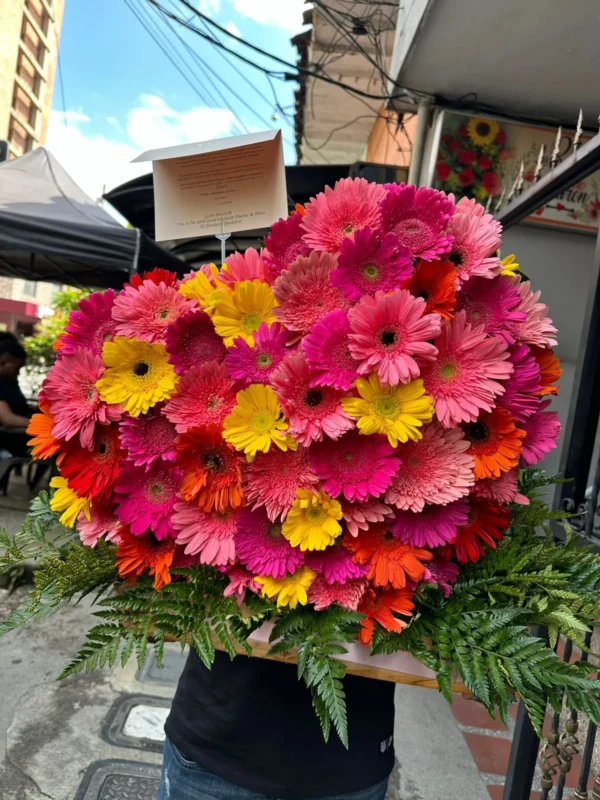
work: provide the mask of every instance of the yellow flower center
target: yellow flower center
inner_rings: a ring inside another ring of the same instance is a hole
[[[169,308],[164,308],[159,311],[157,315],[158,319],[163,320],[168,318],[170,314],[170,312]]]
[[[269,355],[265,353],[259,353],[256,359],[257,365],[261,367],[268,367],[271,363],[271,359]]]
[[[373,280],[377,278],[379,274],[378,268],[374,265],[368,265],[364,267],[363,272],[364,276],[369,280]]]
[[[261,323],[261,319],[260,315],[256,312],[248,312],[242,319],[242,324],[246,332],[251,333],[257,330]]]
[[[150,493],[154,496],[158,497],[159,496],[163,493],[163,489],[162,485],[158,484],[153,484],[155,485],[150,486]]]
[[[388,395],[379,397],[375,402],[374,407],[375,411],[380,417],[389,418],[394,417],[397,413],[397,404],[394,398]]]
[[[321,523],[325,520],[326,516],[325,512],[318,506],[311,506],[305,510],[305,518],[311,523],[316,525]]]
[[[441,367],[440,372],[442,378],[449,380],[454,376],[456,370],[454,366],[450,364],[446,364]]]
[[[271,430],[275,424],[275,420],[271,414],[266,410],[262,410],[253,415],[249,423],[251,428],[257,433],[265,433]]]

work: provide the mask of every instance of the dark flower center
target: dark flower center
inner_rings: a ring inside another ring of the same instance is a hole
[[[387,330],[381,333],[380,338],[381,343],[385,346],[391,346],[395,344],[397,337],[394,331]]]
[[[98,451],[100,455],[104,455],[107,453],[108,447],[106,442],[101,442],[98,447]]]
[[[390,530],[387,530],[383,535],[383,540],[387,542],[391,541],[395,538]]]
[[[487,440],[489,433],[488,429],[484,423],[480,422],[475,422],[473,423],[469,423],[466,429],[467,438],[474,443],[479,443]]]
[[[256,360],[257,365],[261,367],[267,367],[271,364],[271,360],[270,356],[266,353],[258,353]]]
[[[150,488],[150,493],[155,496],[159,496],[163,494],[164,488],[162,485],[158,484],[153,484]]]
[[[429,299],[430,295],[427,291],[422,290],[415,295],[415,297],[424,299],[426,301]]]
[[[476,131],[479,136],[484,137],[488,136],[490,133],[490,127],[488,123],[484,122],[480,122],[476,127]]]
[[[134,365],[133,371],[136,376],[142,377],[146,375],[149,371],[149,365],[144,362],[139,362]]]
[[[458,250],[454,249],[450,252],[449,258],[450,262],[456,267],[460,267],[462,264],[462,254]]]
[[[278,539],[282,536],[281,529],[281,525],[277,524],[269,526],[267,533],[270,539]]]
[[[222,468],[223,464],[221,457],[217,453],[213,453],[209,452],[204,455],[203,459],[204,465],[209,472],[214,472],[219,470]]]
[[[321,390],[316,388],[313,388],[308,391],[305,396],[305,401],[308,406],[313,407],[317,407],[323,400],[323,394]]]

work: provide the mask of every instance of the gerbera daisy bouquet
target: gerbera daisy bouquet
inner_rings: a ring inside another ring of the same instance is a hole
[[[458,681],[493,714],[506,717],[508,705],[520,695],[539,731],[548,701],[559,709],[564,699],[600,723],[600,690],[583,663],[562,664],[552,649],[561,633],[586,650],[585,633],[600,617],[600,559],[578,547],[569,535],[556,542],[549,521],[569,523],[545,504],[540,490],[553,481],[532,467],[554,448],[561,427],[549,404],[562,370],[553,352],[557,334],[538,295],[520,275],[513,258],[500,260],[501,227],[479,204],[428,188],[374,184],[348,177],[273,225],[261,249],[230,256],[220,270],[212,264],[180,279],[160,269],[133,278],[121,291],[93,294],[79,305],[57,343],[57,361],[45,380],[30,430],[34,458],[55,458],[59,474],[33,504],[22,532],[13,539],[3,536],[5,567],[36,554],[41,560],[28,606],[0,625],[0,633],[94,591],[99,621],[65,674],[143,657],[150,642],[160,658],[165,640],[190,644],[210,667],[216,648],[252,655],[248,640],[259,625],[271,625],[269,658],[294,652],[326,737],[331,725],[347,743],[343,680],[350,645],[378,655],[407,651],[436,673],[440,690],[449,696]],[[533,623],[547,625],[551,645],[531,633]]]

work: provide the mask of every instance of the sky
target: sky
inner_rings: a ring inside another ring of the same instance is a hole
[[[148,149],[274,128],[282,128],[286,163],[295,163],[293,121],[294,83],[272,80],[273,89],[265,75],[227,54],[234,67],[227,63],[210,43],[172,23],[187,44],[188,51],[153,11],[148,0],[66,0],[60,43],[61,90],[60,74],[56,78],[46,145],[85,192],[96,199],[106,190],[149,170],[149,164],[129,164],[134,157]],[[189,0],[195,7],[225,28],[289,62],[296,63],[297,53],[289,39],[302,30],[303,0]],[[135,16],[132,7],[151,27],[173,58],[184,60],[189,67],[186,81]],[[269,68],[285,70],[222,34],[217,34],[226,45]],[[165,8],[181,10],[189,20],[193,16],[175,0],[159,0]],[[277,112],[273,91],[285,113]],[[195,18],[192,23],[202,29],[201,19]]]

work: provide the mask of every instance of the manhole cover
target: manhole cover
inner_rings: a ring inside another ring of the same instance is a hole
[[[171,703],[169,699],[143,695],[124,695],[117,699],[113,704],[103,724],[101,732],[102,738],[106,741],[117,746],[149,750],[158,752],[162,750],[165,739],[164,725],[170,710]]]
[[[176,686],[187,659],[187,652],[182,652],[181,647],[175,644],[170,645],[166,644],[164,652],[163,661],[160,667],[157,665],[154,652],[149,653],[143,666],[137,673],[137,680],[143,683],[155,683],[167,685],[175,687]]]
[[[94,763],[88,768],[74,800],[156,800],[157,793],[160,785],[160,767],[155,765],[113,760],[109,760]]]

